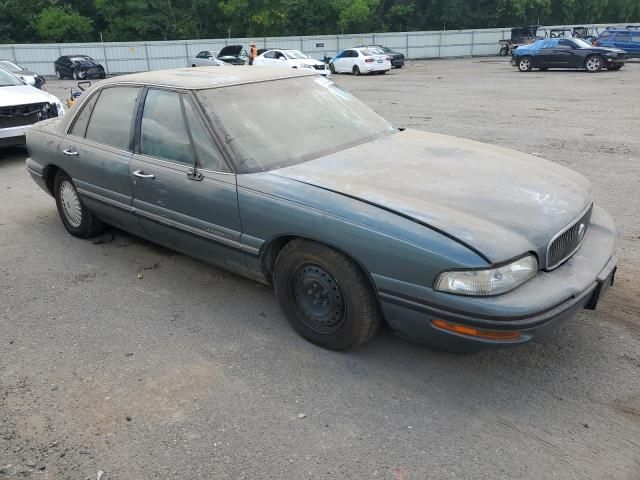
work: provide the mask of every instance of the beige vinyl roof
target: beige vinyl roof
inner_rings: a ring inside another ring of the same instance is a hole
[[[228,66],[195,67],[144,72],[113,77],[100,82],[99,85],[123,83],[135,83],[189,89],[204,89],[259,82],[295,77],[314,75],[314,71],[305,71],[291,68],[254,66]]]

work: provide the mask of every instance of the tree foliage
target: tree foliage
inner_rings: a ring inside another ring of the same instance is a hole
[[[640,22],[640,0],[0,0],[0,43],[66,41],[98,41],[101,33],[106,41],[157,40],[204,38],[334,34],[347,33],[501,27],[535,23],[558,24]]]

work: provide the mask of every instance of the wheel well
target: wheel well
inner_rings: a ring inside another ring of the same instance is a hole
[[[43,171],[43,177],[45,181],[47,188],[49,192],[53,197],[54,194],[54,182],[58,171],[62,169],[54,165],[47,165]]]
[[[273,271],[277,257],[281,250],[291,241],[297,239],[307,240],[322,244],[334,249],[345,255],[354,262],[364,275],[368,282],[372,290],[375,299],[381,314],[383,314],[377,289],[370,274],[359,261],[347,252],[330,244],[306,237],[294,235],[287,235],[275,238],[269,241],[261,253],[261,266],[264,276],[272,284]]]

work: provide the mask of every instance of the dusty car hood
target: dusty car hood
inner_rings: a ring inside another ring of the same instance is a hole
[[[235,57],[239,56],[242,52],[243,48],[243,46],[239,45],[230,45],[222,48],[218,54],[218,58],[223,57]]]
[[[537,252],[542,263],[549,239],[574,220],[591,204],[591,185],[583,176],[556,164],[512,150],[459,138],[424,132],[408,130],[298,165],[276,170],[271,173],[347,195],[398,213],[455,238],[476,250],[492,262],[500,262],[530,251]]]
[[[55,97],[32,86],[26,85],[20,85],[18,86],[0,87],[0,106],[6,106],[28,104],[46,102],[54,102],[58,101]]]

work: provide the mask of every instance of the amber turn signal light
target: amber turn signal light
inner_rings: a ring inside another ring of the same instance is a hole
[[[436,327],[443,330],[449,331],[463,335],[480,338],[495,340],[511,340],[519,338],[521,335],[521,331],[506,331],[479,329],[461,325],[438,319],[432,320],[432,324]]]

